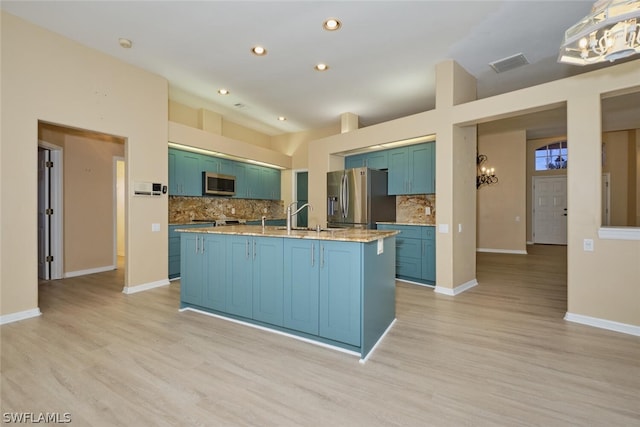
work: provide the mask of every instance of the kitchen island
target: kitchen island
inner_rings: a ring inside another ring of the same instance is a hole
[[[282,227],[236,226],[179,229],[181,250],[181,310],[192,310],[268,329],[358,355],[363,362],[395,320],[395,231],[344,229],[322,231],[296,230],[288,231]]]

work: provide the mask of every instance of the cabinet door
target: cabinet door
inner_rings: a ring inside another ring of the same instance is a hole
[[[428,150],[429,152],[427,162],[428,160],[428,168],[427,183],[426,194],[435,194],[436,191],[435,186],[435,178],[436,174],[435,167],[436,163],[435,160],[436,152],[435,154],[436,146],[436,142],[432,142],[427,144]]]
[[[182,154],[177,157],[177,163],[176,167],[179,180],[183,184],[179,194],[189,196],[202,196],[202,175],[200,167],[200,155],[188,152],[182,152]]]
[[[279,326],[283,326],[283,238],[277,238],[265,237],[252,239],[253,263],[253,319]]]
[[[397,237],[396,240],[396,275],[419,279],[422,275],[422,240],[420,239]]]
[[[431,169],[432,147],[430,144],[419,144],[417,145],[408,147],[408,163],[409,167],[408,194],[426,194],[431,187],[430,182],[432,174],[430,170]]]
[[[319,332],[322,337],[349,344],[359,346],[361,337],[361,263],[361,245],[356,243],[328,241],[321,241],[320,246],[320,280],[319,303]]]
[[[246,164],[238,162],[235,162],[233,166],[233,174],[236,178],[235,183],[235,194],[232,198],[245,198],[246,192],[247,192],[246,188],[247,184],[245,174],[246,176]]]
[[[315,240],[291,239],[284,239],[284,316],[283,323],[284,327],[318,336],[319,330],[318,308],[319,296],[319,242]]]
[[[435,283],[436,272],[435,263],[435,227],[425,227],[424,231],[423,245],[423,249],[422,258],[423,262],[422,267],[422,279],[430,282]]]
[[[169,149],[168,152],[168,172],[169,180],[168,191],[169,195],[178,195],[178,184],[177,180],[178,180],[176,167],[177,157],[175,150]]]
[[[265,199],[265,187],[264,182],[262,178],[262,167],[256,165],[252,165],[248,164],[246,168],[246,173],[245,178],[247,182],[247,193],[246,197],[252,199]]]
[[[264,198],[272,200],[280,200],[281,192],[281,174],[279,170],[268,168],[262,168],[262,180],[264,183]]]
[[[222,235],[204,235],[202,248],[204,260],[203,273],[206,282],[203,294],[203,306],[212,309],[222,311],[226,310],[226,236]]]
[[[181,238],[181,272],[182,272],[180,289],[182,302],[201,306],[203,303],[203,291],[204,287],[203,278],[203,257],[201,252],[202,238],[200,234],[192,233],[182,233]]]
[[[389,150],[388,157],[388,194],[393,195],[407,194],[407,172],[408,156],[406,148],[399,148],[397,149]]]
[[[381,150],[383,151],[378,151],[366,154],[365,164],[368,168],[377,169],[388,169],[388,150]]]
[[[349,169],[353,168],[364,167],[365,165],[365,155],[363,154],[356,154],[358,155],[354,155],[345,157],[345,169]]]
[[[227,236],[226,282],[226,312],[244,317],[251,318],[252,314],[252,252],[251,239],[244,236]]]

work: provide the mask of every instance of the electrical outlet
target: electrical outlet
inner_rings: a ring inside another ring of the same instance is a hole
[[[267,208],[263,208],[263,213],[267,214],[266,213],[268,212],[268,209]]]
[[[235,214],[235,208],[232,208],[231,211],[232,214]]]
[[[583,242],[583,250],[586,251],[593,252],[594,250],[594,240],[592,239],[584,239]]]
[[[425,215],[431,215],[431,208],[430,206],[426,206],[425,209]]]

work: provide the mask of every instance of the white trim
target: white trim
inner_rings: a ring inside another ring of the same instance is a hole
[[[482,248],[476,248],[476,252],[489,253],[513,254],[517,254],[526,255],[528,254],[526,250],[512,250],[502,249]]]
[[[19,312],[9,314],[0,316],[0,325],[2,325],[27,319],[40,316],[42,314],[39,308],[37,306],[36,308]]]
[[[377,348],[378,346],[388,333],[397,320],[395,317],[393,320],[386,329],[380,337],[376,342],[369,352],[366,357],[360,359],[358,363],[364,364],[369,358]]]
[[[291,334],[281,331],[246,322],[239,320],[212,313],[190,307],[180,308],[178,312],[191,311],[231,322],[273,333],[295,339],[312,344],[338,351],[355,356],[361,356],[361,354],[357,352],[328,344],[323,342],[316,341],[311,339]]]
[[[169,285],[170,283],[168,279],[163,279],[158,281],[157,281],[135,286],[125,286],[122,291],[125,294],[132,294],[152,289]]]
[[[469,281],[452,289],[436,285],[434,291],[437,293],[451,296],[455,296],[471,288],[475,287],[478,283],[476,279],[473,279]]]
[[[526,241],[526,245],[533,245],[536,244],[532,241]]]
[[[126,164],[124,156],[113,156],[112,159],[113,185],[113,197],[112,201],[113,205],[113,263],[117,266],[118,254],[118,205],[119,207],[118,198],[118,163],[121,162],[125,165],[125,175],[123,181],[123,186],[125,186],[126,180]],[[126,189],[123,188],[124,196],[126,201]],[[124,213],[125,218],[124,222],[126,222],[126,210]],[[121,207],[124,211],[124,206]],[[126,252],[123,256],[126,256]],[[125,239],[126,241],[126,234]]]
[[[69,278],[86,275],[110,271],[117,269],[115,265],[110,265],[106,266],[94,268],[69,272],[64,273],[64,278]]]
[[[631,335],[640,336],[640,326],[628,324],[582,315],[567,312],[564,318],[565,320],[581,324]]]
[[[640,241],[640,227],[601,227],[598,231],[598,237],[601,239],[624,240],[636,240]]]

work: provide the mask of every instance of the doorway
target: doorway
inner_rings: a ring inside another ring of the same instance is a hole
[[[124,268],[124,257],[126,256],[125,247],[125,161],[124,157],[114,157],[114,185],[115,197],[114,210],[115,208],[114,217],[115,222],[114,229],[114,264],[119,268]]]
[[[301,206],[308,202],[308,171],[295,171],[295,196],[294,200],[298,200],[298,206]],[[308,227],[308,209],[303,209],[294,217],[296,221],[295,225],[299,227]]]
[[[546,244],[567,245],[567,179],[566,175],[558,175],[545,177],[537,176],[533,176],[533,210],[532,214],[533,222],[533,241],[537,244]]]

